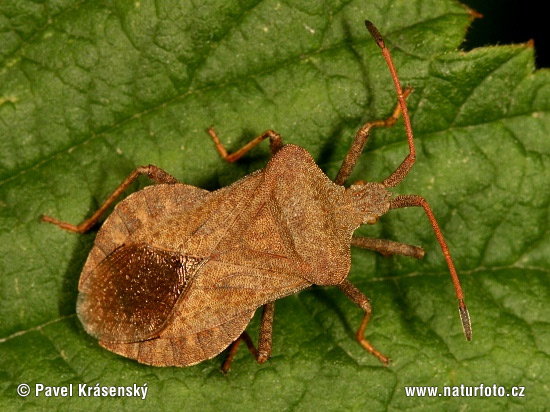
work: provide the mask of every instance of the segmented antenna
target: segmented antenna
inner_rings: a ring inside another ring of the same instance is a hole
[[[366,27],[381,49],[391,74],[398,97],[399,103],[403,117],[409,148],[409,153],[399,167],[387,178],[381,183],[387,187],[394,187],[403,180],[410,170],[416,159],[413,132],[407,108],[404,94],[399,81],[398,76],[389,51],[379,31],[370,21],[366,20],[365,23]],[[459,301],[459,313],[465,337],[469,342],[472,338],[472,328],[469,313],[465,304],[462,290],[456,270],[449,251],[448,247],[437,222],[426,200],[420,196],[414,195],[401,195],[391,200],[390,209],[417,206],[418,207],[423,207],[435,233],[438,241],[440,245],[451,275],[457,298]]]

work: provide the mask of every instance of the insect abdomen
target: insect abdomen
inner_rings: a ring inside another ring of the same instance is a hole
[[[141,363],[157,366],[190,366],[211,358],[219,354],[231,343],[238,338],[245,329],[253,315],[254,311],[241,315],[223,324],[212,328],[188,335],[170,338],[157,338],[141,342],[131,343],[118,343],[99,341],[103,347],[120,355],[136,360]]]

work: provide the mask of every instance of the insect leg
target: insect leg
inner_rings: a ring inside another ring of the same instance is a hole
[[[237,340],[233,342],[229,350],[227,357],[222,366],[222,372],[226,373],[230,368],[233,359],[238,349],[240,342],[244,341],[256,361],[260,364],[265,363],[271,355],[272,343],[272,331],[274,312],[274,302],[271,302],[264,305],[262,314],[258,344],[258,350],[254,345],[250,337],[246,331],[241,334]]]
[[[418,259],[423,258],[425,251],[420,247],[419,247],[390,240],[367,237],[358,237],[354,236],[351,241],[351,245],[354,246],[375,251],[383,255],[388,256],[395,254],[412,257]]]
[[[215,143],[216,149],[222,158],[227,161],[232,163],[238,160],[254,147],[264,140],[264,139],[269,137],[270,141],[270,151],[272,157],[283,146],[282,139],[280,135],[270,129],[258,136],[233,153],[228,153],[226,149],[221,142],[213,127],[210,127],[207,131]]]
[[[76,225],[66,222],[60,221],[52,217],[46,215],[42,215],[41,220],[45,222],[53,223],[63,229],[74,232],[83,233],[89,230],[98,220],[101,216],[124,190],[131,184],[141,175],[146,175],[156,183],[171,184],[178,183],[178,180],[176,179],[168,173],[154,165],[149,165],[147,166],[141,166],[135,169],[116,189],[96,211],[92,216],[78,225]]]
[[[256,358],[256,361],[261,364],[266,362],[270,358],[271,354],[272,346],[272,334],[274,315],[274,302],[271,302],[264,305],[261,321],[259,337],[258,342],[258,354]]]
[[[390,127],[394,125],[401,115],[401,107],[398,101],[391,116],[383,120],[373,121],[365,123],[358,131],[355,136],[348,152],[334,181],[337,185],[343,185],[352,173],[353,169],[365,146],[371,130],[372,128],[381,127]],[[406,88],[403,93],[403,97],[406,98],[411,93],[412,89],[410,88]]]
[[[375,356],[386,366],[390,364],[390,359],[375,349],[365,338],[364,333],[370,319],[372,313],[372,309],[368,298],[350,282],[346,279],[340,284],[336,286],[351,300],[359,306],[365,313],[362,321],[356,333],[356,338],[363,348]]]
[[[472,338],[472,331],[470,317],[464,301],[464,297],[458,276],[451,257],[448,247],[437,222],[427,202],[423,197],[416,195],[400,195],[391,200],[390,209],[409,207],[423,207],[436,235],[436,237],[440,245],[451,275],[457,298],[459,301],[459,312],[465,336],[469,342]]]

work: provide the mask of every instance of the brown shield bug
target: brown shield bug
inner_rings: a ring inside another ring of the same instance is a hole
[[[67,230],[82,233],[88,231],[115,200],[138,176],[144,174],[157,183],[131,195],[117,205],[99,231],[80,278],[77,313],[85,329],[107,349],[146,364],[158,366],[187,366],[212,358],[231,345],[223,370],[227,372],[240,341],[244,340],[257,362],[264,363],[270,356],[274,307],[274,301],[313,285],[335,285],[365,312],[356,336],[361,345],[385,364],[390,360],[374,348],[363,336],[372,311],[368,298],[347,280],[351,264],[350,245],[378,251],[383,254],[398,254],[419,258],[425,253],[421,248],[386,240],[352,236],[354,232],[362,224],[373,224],[390,209],[419,206],[425,210],[447,262],[459,303],[459,312],[466,339],[471,340],[471,326],[462,291],[448,248],[433,214],[425,199],[416,195],[400,195],[393,198],[388,190],[402,181],[415,162],[415,149],[412,130],[405,100],[411,89],[402,90],[389,52],[379,32],[370,22],[365,21],[367,28],[381,49],[390,70],[399,100],[392,115],[384,120],[366,123],[357,133],[334,182],[327,177],[303,148],[291,144],[283,145],[281,137],[270,129],[232,154],[228,154],[214,130],[208,130],[220,155],[229,162],[234,162],[265,138],[270,140],[271,158],[265,169],[257,171],[227,187],[211,192],[181,183],[169,174],[153,165],[138,168],[126,179],[91,217],[79,225],[74,225],[45,216],[41,218]],[[382,182],[356,182],[347,188],[343,187],[361,153],[372,128],[392,126],[402,114],[410,152],[399,167]],[[256,309],[262,305],[263,309],[257,350],[245,330]]]

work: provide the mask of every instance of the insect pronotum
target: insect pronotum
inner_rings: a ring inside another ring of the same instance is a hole
[[[269,138],[271,158],[265,169],[254,172],[229,186],[212,192],[181,183],[168,173],[153,165],[137,167],[89,219],[76,226],[42,215],[42,220],[79,234],[88,231],[115,200],[139,175],[146,175],[157,183],[129,196],[118,204],[99,231],[80,278],[77,313],[87,332],[99,339],[101,345],[114,352],[146,364],[161,366],[189,366],[213,357],[230,346],[223,370],[228,370],[240,342],[244,341],[259,364],[265,362],[271,354],[274,301],[313,285],[335,285],[365,312],[356,336],[361,345],[387,366],[389,360],[365,339],[364,333],[372,312],[369,299],[347,279],[351,264],[350,245],[365,248],[387,255],[396,254],[421,258],[425,252],[421,248],[388,240],[353,236],[353,232],[362,224],[373,224],[389,210],[407,207],[422,207],[432,226],[448,266],[459,303],[459,312],[466,340],[471,340],[472,330],[460,283],[446,243],[434,216],[425,199],[417,195],[400,195],[393,198],[388,189],[402,182],[416,160],[413,134],[405,100],[411,89],[402,90],[390,54],[380,34],[373,24],[366,20],[366,27],[381,49],[390,71],[399,100],[391,116],[384,120],[369,122],[359,129],[334,182],[321,171],[307,151],[296,145],[283,145],[280,135],[270,129],[229,155],[212,127],[208,130],[218,152],[226,161],[235,162],[264,139]],[[372,128],[393,126],[402,114],[410,153],[392,174],[381,182],[357,181],[348,187],[344,187],[362,151]],[[257,350],[245,330],[256,309],[262,305],[263,309]]]

